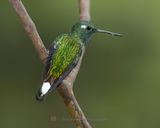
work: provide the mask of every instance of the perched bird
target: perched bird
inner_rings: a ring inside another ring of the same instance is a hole
[[[49,54],[47,60],[45,64],[45,68],[44,73],[43,83],[36,96],[36,99],[40,101],[44,98],[46,94],[47,94],[52,90],[56,89],[61,83],[64,78],[68,75],[77,64],[82,53],[83,48],[86,46],[89,41],[91,37],[94,33],[105,33],[109,34],[113,36],[121,36],[121,34],[116,33],[104,30],[99,29],[94,26],[91,22],[87,21],[80,21],[73,26],[70,33],[66,34],[63,34],[57,37],[53,43],[51,45],[49,49]]]

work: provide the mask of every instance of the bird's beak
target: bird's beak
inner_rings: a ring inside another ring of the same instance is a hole
[[[117,33],[109,31],[98,29],[96,29],[96,32],[100,33],[104,33],[108,34],[112,36],[122,36],[122,34]]]

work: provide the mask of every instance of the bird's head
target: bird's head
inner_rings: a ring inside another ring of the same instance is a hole
[[[92,24],[91,22],[87,21],[81,21],[77,23],[72,27],[71,34],[80,38],[82,42],[86,43],[89,42],[89,41],[91,37],[94,33],[104,33],[114,36],[121,36],[121,34],[116,33],[100,29],[99,29]]]

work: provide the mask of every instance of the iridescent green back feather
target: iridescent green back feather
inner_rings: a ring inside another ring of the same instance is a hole
[[[55,45],[56,49],[56,51],[52,57],[52,62],[49,72],[49,78],[50,76],[54,79],[55,79],[59,78],[62,74],[73,61],[80,55],[81,49],[81,45],[82,45],[79,41],[79,40],[75,38],[70,36],[70,35],[65,34],[65,35],[60,36],[56,41],[54,45]]]

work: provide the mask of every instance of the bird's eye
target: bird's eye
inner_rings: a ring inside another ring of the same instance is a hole
[[[89,31],[93,28],[89,27],[91,26],[87,26],[86,30],[87,29]]]

